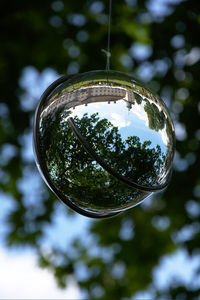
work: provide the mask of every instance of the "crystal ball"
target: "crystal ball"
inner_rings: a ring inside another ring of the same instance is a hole
[[[50,85],[42,96],[35,114],[34,127],[34,145],[37,165],[45,181],[50,188],[64,203],[77,212],[88,217],[101,218],[111,217],[137,205],[153,193],[164,189],[169,183],[175,146],[174,129],[172,120],[164,102],[141,83],[125,73],[104,70],[106,71],[95,71],[69,76],[63,76]]]

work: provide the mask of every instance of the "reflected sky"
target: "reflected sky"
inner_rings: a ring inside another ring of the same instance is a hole
[[[38,165],[52,190],[68,205],[72,204],[87,211],[87,216],[91,210],[96,216],[100,213],[105,215],[109,212],[119,212],[137,204],[153,191],[157,191],[165,187],[168,183],[173,156],[174,146],[174,127],[166,107],[160,98],[155,95],[132,77],[120,72],[112,71],[93,71],[62,79],[54,84],[51,91],[43,95],[37,111],[34,128],[36,153],[38,160]],[[108,192],[103,193],[104,189]]]
[[[150,147],[154,147],[158,145],[161,147],[162,152],[166,152],[166,142],[167,144],[165,129],[161,130],[160,134],[154,130],[150,129],[148,125],[148,119],[147,115],[144,111],[144,104],[137,105],[139,104],[135,103],[131,109],[127,108],[128,104],[125,100],[119,100],[118,101],[109,103],[107,102],[97,103],[99,102],[91,103],[87,104],[87,108],[83,105],[76,106],[76,107],[72,112],[73,117],[78,116],[76,117],[82,118],[86,111],[86,109],[89,116],[90,116],[98,111],[98,116],[102,119],[106,118],[109,121],[115,126],[118,127],[122,140],[124,141],[131,135],[140,136],[140,140],[142,143],[145,141],[151,140],[152,143]]]

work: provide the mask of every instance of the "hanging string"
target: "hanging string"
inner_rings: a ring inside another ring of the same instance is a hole
[[[102,52],[104,52],[105,53],[107,58],[106,61],[106,70],[110,70],[110,59],[111,55],[110,48],[110,40],[111,24],[111,20],[112,4],[112,0],[109,0],[109,10],[108,25],[108,33],[107,46],[107,50],[103,49],[102,48]]]

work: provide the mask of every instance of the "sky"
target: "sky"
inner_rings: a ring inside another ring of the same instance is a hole
[[[16,253],[12,251],[8,251],[6,248],[0,247],[0,299],[80,299],[81,297],[79,289],[77,284],[73,278],[69,279],[68,287],[65,289],[59,289],[52,274],[46,269],[42,269],[37,265],[36,258],[33,253],[29,252],[25,253]]]
[[[58,299],[81,299],[82,296],[79,288],[74,278],[70,278],[68,287],[63,290],[59,289],[52,275],[48,270],[40,268],[37,264],[37,257],[35,253],[29,249],[10,249],[6,248],[3,238],[6,232],[5,217],[7,213],[12,207],[12,199],[4,196],[0,194],[1,201],[0,220],[0,299]],[[152,275],[155,282],[160,289],[165,289],[171,281],[175,278],[187,285],[192,289],[196,285],[200,287],[200,276],[194,280],[193,275],[200,259],[200,254],[195,255],[191,258],[184,249],[179,249],[176,253],[165,256],[160,260],[159,264],[154,270]],[[63,204],[58,201],[57,209],[54,218],[54,226],[45,228],[45,238],[43,241],[43,247],[56,243],[62,248],[67,244],[70,245],[71,241],[76,237],[86,238],[87,234],[87,230],[91,220],[77,214],[73,217],[67,217],[63,208]],[[30,66],[25,69],[20,81],[21,86],[25,88],[27,92],[21,100],[21,105],[24,110],[28,111],[36,107],[39,97],[48,85],[58,78],[58,74],[51,69],[47,69],[40,73],[34,68]],[[24,159],[31,162],[34,159],[32,145],[32,131],[24,134],[22,140]],[[26,177],[25,181],[21,186],[22,189],[29,189],[30,184],[36,183],[39,177],[39,173],[34,178]],[[138,293],[138,298],[149,299],[149,291]],[[141,205],[148,205],[148,199],[147,202]],[[66,232],[65,227],[70,229]]]
[[[80,299],[81,295],[78,286],[72,277],[68,288],[62,290],[58,288],[52,274],[48,271],[40,268],[37,264],[37,258],[34,252],[30,250],[23,251],[9,250],[4,246],[2,237],[0,243],[0,298],[8,298],[12,299],[17,297],[21,299],[29,297],[35,298],[76,299]],[[54,218],[54,227],[46,227],[46,237],[43,242],[43,246],[56,243],[61,248],[65,246],[65,242],[69,243],[76,237],[86,235],[88,226],[90,221],[86,218],[78,215],[72,219],[72,217],[67,218],[63,209],[63,205],[59,203]],[[185,283],[189,285],[197,263],[198,256],[190,259],[183,249],[172,255],[164,257],[160,262],[158,267],[154,270],[153,275],[154,280],[159,284],[160,288],[166,288],[166,286],[175,276]],[[24,110],[29,110],[36,106],[39,97],[44,89],[54,80],[59,76],[52,70],[45,70],[40,75],[34,67],[29,67],[24,70],[24,73],[20,81],[21,85],[27,89],[28,97],[28,101],[21,100],[21,104]],[[1,237],[5,234],[6,229],[3,220],[7,212],[12,207],[12,199],[4,199],[1,206],[0,223],[0,228]],[[32,135],[30,132],[24,140],[24,155],[26,160],[33,160],[32,139]],[[27,175],[23,186],[28,188],[34,182],[30,182]],[[196,282],[200,285],[200,278],[196,278]],[[38,180],[38,177],[31,177],[31,180]],[[63,228],[70,228],[67,233]],[[183,273],[183,269],[188,271]],[[145,296],[145,292],[141,295]]]
[[[36,253],[30,249],[18,249],[14,248],[10,249],[5,246],[4,237],[7,229],[5,221],[5,217],[12,207],[12,198],[6,197],[0,192],[0,295],[0,299],[81,299],[82,296],[79,288],[74,278],[70,278],[68,286],[63,291],[58,287],[52,274],[47,269],[42,269],[38,266]],[[172,254],[162,257],[158,265],[153,271],[152,276],[159,289],[166,289],[169,284],[176,278],[191,289],[200,288],[200,276],[194,278],[194,273],[200,261],[200,253],[189,257],[185,249],[180,249]],[[43,241],[43,248],[48,247],[55,243],[61,248],[66,246],[66,242],[69,246],[71,242],[75,237],[85,238],[87,235],[87,230],[91,220],[77,214],[75,217],[66,217],[63,205],[58,201],[57,209],[54,218],[54,226],[45,228],[45,238]],[[28,66],[24,70],[19,82],[22,87],[27,91],[21,99],[21,106],[27,112],[36,107],[39,98],[42,93],[59,75],[53,69],[45,69],[41,74],[33,66]],[[167,15],[171,13],[171,8],[168,7],[168,3],[176,4],[182,0],[149,0],[147,5],[152,15],[159,22]],[[24,133],[21,140],[23,147],[24,161],[31,161],[34,159],[32,147],[32,131]],[[147,48],[140,49],[140,45],[134,44],[134,58],[140,60],[142,55],[147,58],[152,48]],[[35,175],[31,180],[30,175],[21,185],[22,189],[29,189],[30,184],[39,184],[38,181],[39,176]],[[133,299],[148,299],[152,298],[153,292],[151,287],[146,291],[140,291]],[[179,139],[184,139],[185,131],[181,124],[175,124],[177,137]],[[180,238],[190,239],[192,233],[187,228],[179,234]],[[184,161],[181,162],[177,154],[175,160],[175,167],[179,169],[184,166]],[[8,158],[8,154],[12,156],[15,150],[6,148],[4,159]],[[151,205],[151,199],[145,201],[142,205]],[[136,0],[126,0],[126,2],[131,4],[136,2]],[[151,73],[149,71],[146,77],[147,81]],[[113,114],[112,116],[115,120],[119,117]],[[62,228],[69,228],[68,232]],[[196,213],[197,209],[196,207],[193,213]],[[145,66],[145,73],[148,68]],[[190,211],[192,206],[190,205]]]

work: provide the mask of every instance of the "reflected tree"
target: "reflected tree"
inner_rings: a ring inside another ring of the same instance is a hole
[[[159,110],[156,104],[152,103],[149,103],[147,100],[146,103],[144,107],[145,112],[146,111],[148,118],[148,126],[153,130],[158,131],[163,129],[165,125],[165,116],[163,112],[164,111]]]
[[[54,113],[52,117],[47,116],[43,118],[41,125],[41,135],[40,140],[42,159],[45,163],[52,182],[61,192],[63,196],[69,199],[79,205],[104,209],[108,208],[112,209],[119,208],[126,204],[137,203],[139,198],[148,194],[129,187],[122,183],[102,168],[87,152],[72,131],[67,120],[69,113],[68,111]],[[114,126],[106,119],[100,119],[97,113],[90,116],[86,114],[80,119],[76,116],[74,120],[82,135],[86,137],[88,142],[98,155],[111,167],[118,173],[126,177],[139,184],[146,185],[152,185],[158,181],[160,170],[163,166],[165,159],[161,152],[161,148],[157,145],[156,148],[151,148],[151,141],[146,141],[141,143],[139,138],[135,136],[129,137],[123,142],[120,134],[118,128]]]
[[[142,103],[143,99],[139,94],[135,93],[135,99],[137,104],[140,105]]]

